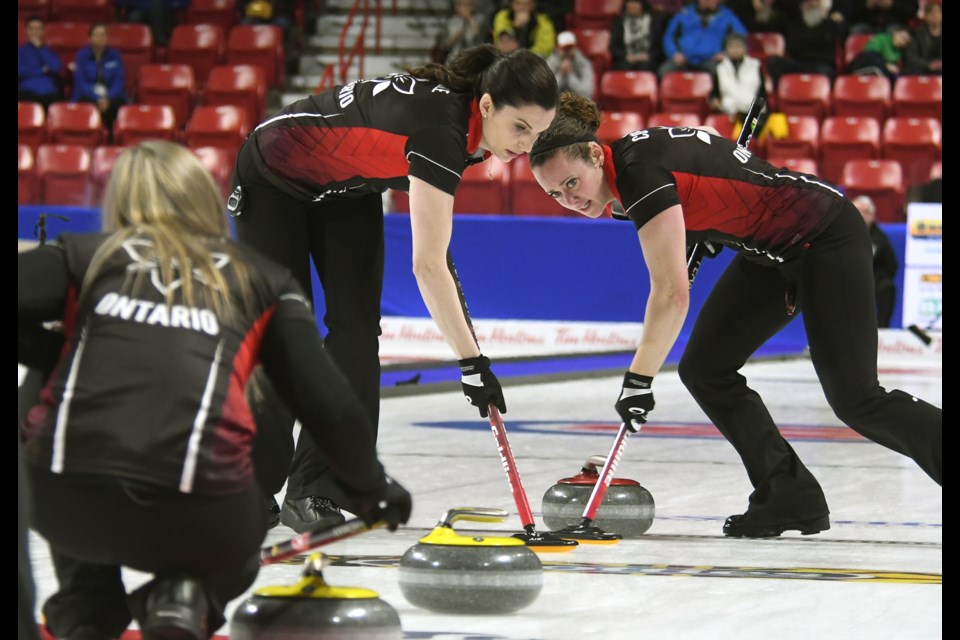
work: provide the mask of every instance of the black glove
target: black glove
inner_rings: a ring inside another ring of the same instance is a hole
[[[378,522],[384,521],[391,532],[396,530],[399,525],[407,522],[411,514],[412,506],[412,498],[409,492],[387,475],[385,487],[379,491],[363,493],[350,492],[344,488],[348,493],[348,510],[362,519],[368,526],[372,526]]]
[[[503,394],[499,381],[490,369],[490,360],[486,357],[481,355],[477,357],[459,360],[459,364],[462,375],[461,381],[464,394],[471,405],[478,407],[481,417],[488,417],[488,405],[493,404],[503,413],[507,411]]]
[[[633,433],[637,432],[642,424],[646,422],[649,412],[653,410],[655,403],[651,387],[653,378],[649,376],[640,375],[627,371],[624,377],[623,386],[615,407],[622,420]]]

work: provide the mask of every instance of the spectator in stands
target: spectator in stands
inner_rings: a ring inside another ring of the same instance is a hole
[[[499,33],[495,43],[497,49],[500,53],[507,54],[512,53],[520,48],[520,44],[515,33],[510,28]]]
[[[734,117],[741,117],[745,115],[754,99],[764,85],[763,75],[760,60],[747,54],[747,38],[740,33],[732,32],[727,35],[724,47],[724,55],[717,65],[713,80],[713,89],[711,97],[712,108]]]
[[[501,33],[508,30],[512,30],[517,40],[519,47],[529,49],[544,58],[550,55],[555,46],[556,32],[550,17],[545,13],[538,11],[534,0],[512,0],[509,6],[498,11],[494,17],[493,26],[493,34],[494,42],[498,41]]]
[[[872,244],[874,280],[877,307],[878,327],[883,328],[889,327],[891,318],[893,313],[896,290],[894,279],[898,269],[898,263],[895,252],[889,238],[876,222],[876,206],[872,199],[867,195],[856,196],[852,201],[860,213],[867,227]]]
[[[62,92],[59,81],[59,75],[62,69],[62,63],[56,52],[44,43],[45,24],[40,16],[31,16],[25,23],[27,40],[18,50],[18,100],[41,103],[46,109],[52,102],[62,100]]]
[[[731,10],[720,4],[720,0],[696,0],[695,4],[688,5],[675,14],[668,22],[663,40],[663,49],[667,59],[659,68],[658,72],[660,76],[673,71],[705,71],[713,73],[716,65],[722,56],[724,39],[731,30],[746,35],[747,29]]]
[[[257,25],[262,24],[273,25],[280,28],[283,35],[285,59],[288,73],[295,74],[299,68],[300,55],[303,49],[303,44],[300,31],[296,28],[294,13],[295,9],[294,0],[248,0],[242,8],[243,17],[239,23],[246,25]]]
[[[155,46],[164,47],[168,45],[171,34],[176,22],[176,13],[189,7],[190,0],[115,0],[115,6],[118,15],[124,22],[146,24],[150,26]]]
[[[454,0],[454,13],[448,18],[440,35],[440,44],[444,61],[448,56],[457,54],[463,49],[472,47],[486,42],[490,32],[488,18],[475,10],[474,0]],[[443,62],[443,60],[435,60],[435,62]]]
[[[107,25],[103,23],[93,23],[89,30],[89,45],[79,50],[75,58],[75,65],[72,102],[94,102],[99,109],[104,126],[108,132],[108,136],[112,135],[112,126],[120,107],[128,101],[125,91],[125,72],[120,51],[107,45],[108,39]]]
[[[550,18],[555,30],[555,33],[559,33],[570,28],[577,26],[573,24],[567,25],[567,15],[575,13],[575,0],[541,0],[537,7]]]
[[[590,59],[578,48],[576,36],[572,31],[562,31],[557,38],[557,46],[547,59],[547,63],[556,76],[560,92],[569,91],[590,98],[594,98],[596,87],[594,69]]]
[[[823,74],[833,79],[836,74],[836,51],[842,35],[843,16],[839,12],[831,11],[831,0],[802,0],[796,13],[789,14],[785,31],[785,56],[771,56],[766,59],[767,69],[775,88],[783,74],[794,73]]]
[[[661,62],[661,50],[663,34],[663,25],[658,15],[651,11],[647,0],[625,0],[622,14],[612,21],[610,30],[611,34],[610,51],[612,60],[611,67],[616,70],[632,70],[655,71]]]
[[[893,26],[889,31],[872,35],[864,47],[863,51],[855,57],[849,66],[849,71],[853,73],[882,75],[888,78],[892,83],[900,73],[906,47],[911,40],[910,31],[906,26]]]
[[[781,6],[782,2],[775,0],[727,0],[726,5],[740,20],[750,32],[778,32],[782,33],[785,27],[784,15]]]
[[[853,34],[874,33],[881,33],[896,25],[907,25],[918,16],[919,10],[918,0],[854,0],[850,21],[851,27],[849,32]]]
[[[924,22],[913,29],[910,42],[905,51],[903,74],[923,75],[927,74],[942,75],[942,8],[940,0],[927,0],[923,14]]]

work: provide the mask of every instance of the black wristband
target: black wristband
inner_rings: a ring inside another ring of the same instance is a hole
[[[475,373],[489,368],[490,362],[489,358],[481,354],[480,356],[459,360],[458,363],[462,374],[467,375]]]
[[[628,370],[624,376],[623,387],[627,388],[648,389],[652,387],[653,377],[634,373]]]

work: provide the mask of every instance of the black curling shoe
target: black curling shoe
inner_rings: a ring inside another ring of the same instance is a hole
[[[208,638],[207,604],[206,595],[200,582],[190,577],[183,576],[158,579],[150,589],[146,601],[146,613],[141,628],[143,640],[204,640]]]
[[[785,531],[792,530],[798,531],[803,535],[812,535],[830,529],[829,515],[825,515],[808,519],[769,524],[752,524],[748,522],[746,514],[728,516],[723,526],[724,535],[732,537],[758,538],[775,537],[782,535]]]
[[[303,533],[307,531],[332,527],[345,522],[345,518],[337,504],[328,498],[317,496],[309,496],[304,498],[294,499],[285,499],[280,512],[280,522],[298,533]]]

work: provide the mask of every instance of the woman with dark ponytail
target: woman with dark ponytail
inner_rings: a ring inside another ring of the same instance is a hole
[[[312,258],[325,295],[328,350],[363,402],[375,430],[378,422],[380,375],[378,343],[384,256],[382,193],[388,189],[409,191],[413,249],[413,270],[426,306],[460,362],[465,396],[485,417],[489,403],[506,410],[501,388],[473,335],[448,250],[452,229],[453,196],[465,167],[493,155],[505,163],[529,151],[538,134],[547,128],[554,115],[558,96],[556,80],[543,59],[525,49],[505,56],[490,45],[466,49],[444,65],[432,64],[384,77],[355,81],[293,103],[255,128],[240,151],[235,170],[235,189],[228,202],[239,240],[289,268],[304,289],[312,295],[310,264]],[[288,483],[278,520],[298,532],[343,521],[337,502],[341,497],[322,455],[310,438],[300,437],[291,463],[293,418],[269,388],[254,406],[262,438],[271,433],[273,441],[259,443],[258,476],[269,496]]]
[[[722,533],[737,537],[773,537],[793,529],[811,535],[830,528],[829,511],[821,486],[781,434],[759,395],[749,387],[739,371],[756,350],[802,311],[812,361],[829,404],[839,419],[862,435],[911,459],[942,487],[942,409],[898,390],[888,391],[879,385],[877,370],[877,321],[874,298],[872,245],[858,209],[833,186],[816,177],[773,166],[710,128],[660,127],[633,132],[607,146],[595,138],[600,119],[596,106],[586,98],[564,93],[551,126],[539,137],[529,155],[534,174],[546,193],[566,207],[595,218],[616,200],[636,228],[651,281],[643,334],[615,405],[622,422],[635,431],[654,408],[652,383],[677,338],[687,314],[690,296],[685,248],[704,241],[730,248],[737,253],[711,292],[698,315],[679,365],[679,376],[705,413],[739,453],[754,488],[744,513],[727,517]]]

